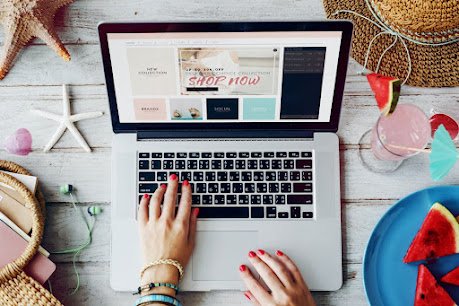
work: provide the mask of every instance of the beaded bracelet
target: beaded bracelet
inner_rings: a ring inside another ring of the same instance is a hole
[[[148,291],[156,287],[158,287],[162,286],[174,289],[176,292],[177,294],[179,291],[179,287],[173,284],[169,283],[151,283],[149,284],[148,284],[138,287],[138,291],[133,295],[140,294],[141,294],[142,291]]]
[[[175,306],[182,306],[182,304],[176,299],[170,296],[164,295],[147,295],[149,296],[145,296],[138,299],[135,305],[138,306],[148,303],[153,302],[157,302],[166,303]]]
[[[183,268],[181,264],[178,261],[170,259],[159,259],[148,264],[143,267],[140,273],[140,279],[142,279],[143,275],[147,269],[148,269],[154,266],[162,264],[166,264],[175,266],[178,270],[179,274],[179,280],[181,280],[183,276]]]

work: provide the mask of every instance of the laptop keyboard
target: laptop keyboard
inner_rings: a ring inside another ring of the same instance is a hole
[[[313,153],[309,151],[275,152],[138,152],[138,195],[139,203],[144,193],[151,194],[162,184],[166,184],[170,175],[175,174],[179,177],[181,182],[189,180],[192,191],[192,205],[200,208],[198,218],[253,219],[296,219],[310,220],[314,218]],[[181,187],[180,183],[179,190],[179,201]]]

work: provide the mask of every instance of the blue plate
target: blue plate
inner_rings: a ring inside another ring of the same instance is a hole
[[[373,231],[366,248],[363,266],[363,277],[366,294],[370,305],[414,305],[418,266],[419,262],[407,264],[403,263],[403,259],[411,242],[420,228],[426,215],[433,204],[439,202],[449,209],[455,216],[459,215],[459,186],[440,186],[422,190],[405,197],[388,210],[378,223]],[[459,265],[459,254],[443,257],[428,265],[429,269],[437,280],[451,270]],[[441,284],[456,302],[459,303],[459,287],[441,283]]]

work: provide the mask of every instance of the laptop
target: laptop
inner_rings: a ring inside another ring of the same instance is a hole
[[[248,264],[247,255],[250,250],[263,249],[273,254],[278,249],[292,257],[312,291],[336,291],[342,286],[342,263],[339,141],[336,133],[338,126],[352,33],[352,23],[345,21],[321,22],[175,23],[102,23],[98,26],[113,128],[111,211],[111,287],[118,291],[135,291],[139,284],[139,272],[142,266],[138,234],[137,214],[140,198],[145,193],[151,194],[173,174],[190,182],[193,190],[192,205],[200,208],[195,249],[180,286],[183,291],[244,289],[237,268],[242,264]]]

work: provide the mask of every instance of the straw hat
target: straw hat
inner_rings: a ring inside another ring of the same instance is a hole
[[[404,80],[409,76],[406,82],[407,85],[426,87],[446,87],[459,86],[459,0],[323,0],[324,7],[328,18],[338,19],[351,19],[354,24],[354,34],[351,57],[364,66],[368,52],[368,61],[366,67],[374,72],[380,60],[379,73]],[[408,66],[411,62],[411,72]],[[396,39],[395,45],[390,47]],[[373,41],[369,50],[369,44]],[[374,23],[366,19],[371,19]],[[387,33],[377,35],[382,32]]]

